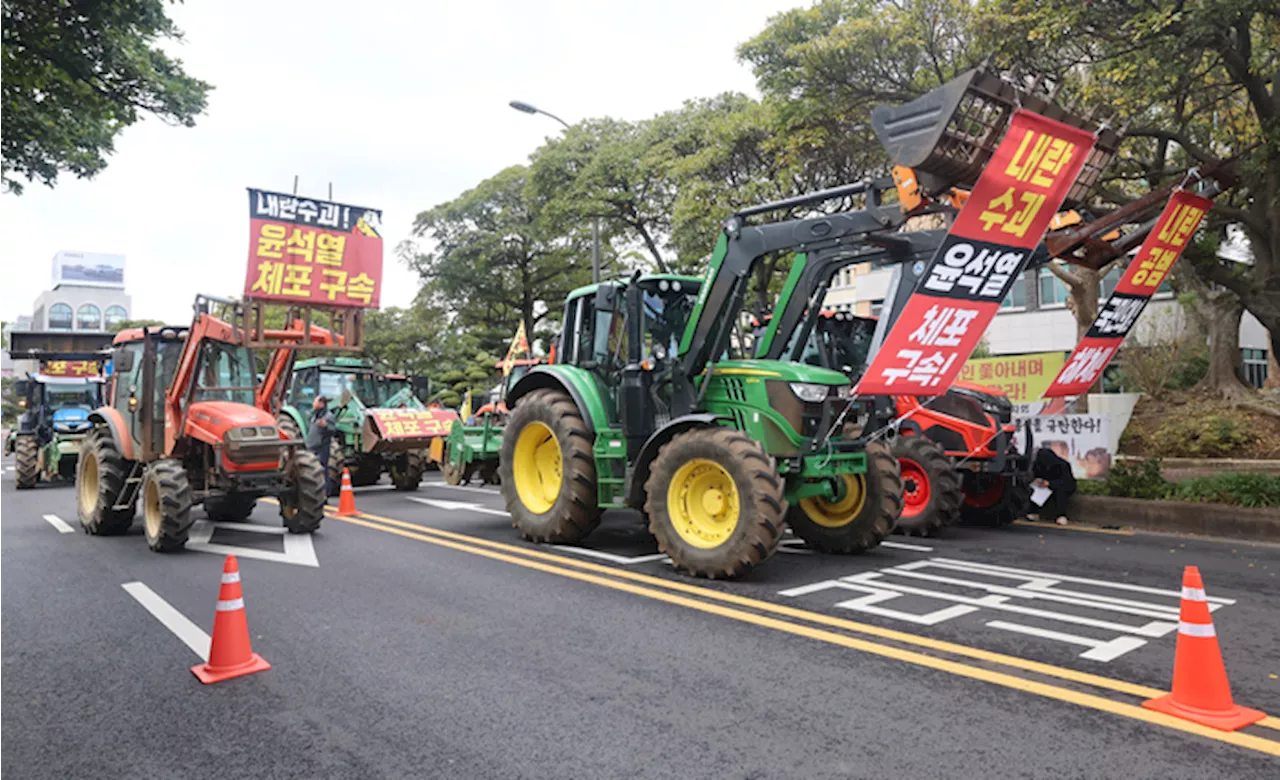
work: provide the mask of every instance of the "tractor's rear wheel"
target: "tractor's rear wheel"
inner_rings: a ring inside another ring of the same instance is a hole
[[[514,525],[525,538],[535,542],[572,543],[581,540],[598,525],[601,512],[597,499],[597,478],[589,431],[576,404],[568,394],[557,389],[535,390],[520,400],[504,430],[499,462],[501,491]]]
[[[341,445],[336,438],[330,440],[329,451],[329,458],[327,468],[330,489],[329,496],[336,496],[340,494],[343,469],[347,466]]]
[[[700,428],[677,434],[661,448],[652,463],[646,485],[645,513],[660,550],[670,557],[676,568],[692,575],[714,579],[739,577],[773,556],[784,530],[785,493],[775,462],[756,441],[740,431],[726,428]]]
[[[21,434],[16,437],[15,450],[15,475],[16,487],[20,489],[27,489],[35,487],[39,476],[39,448],[36,436],[32,434]]]
[[[377,484],[381,476],[382,470],[382,465],[380,461],[374,458],[365,458],[357,462],[355,469],[351,474],[352,487],[361,487]]]
[[[951,459],[937,442],[917,435],[899,435],[891,442],[890,449],[899,462],[903,484],[903,507],[893,530],[907,535],[930,536],[943,526],[951,522],[963,499],[960,475]]]
[[[191,516],[192,494],[187,474],[179,460],[166,458],[155,461],[147,466],[143,476],[141,493],[145,536],[149,547],[155,552],[169,552],[178,550],[185,546],[193,520]]]
[[[300,430],[295,420],[287,414],[283,413],[277,416],[276,424],[278,429],[285,439],[299,439],[303,438]]]
[[[390,471],[391,478],[396,491],[414,491],[418,489],[424,472],[426,460],[420,451],[411,451],[402,454],[393,461]]]
[[[77,465],[76,485],[78,501],[78,518],[86,533],[97,535],[111,535],[123,533],[131,526],[136,510],[136,498],[124,509],[113,509],[123,494],[131,467],[117,448],[107,429],[99,428],[91,432],[84,441]]]
[[[298,534],[311,533],[317,530],[323,518],[327,498],[325,488],[325,472],[318,459],[313,453],[296,448],[286,468],[287,478],[286,489],[279,497],[280,513],[287,532]]]
[[[903,506],[903,485],[898,463],[884,443],[874,442],[866,446],[867,471],[863,474],[844,476],[844,494],[835,500],[813,497],[803,499],[788,509],[787,520],[794,533],[812,547],[823,552],[844,554],[862,552],[876,546],[889,535]]]
[[[246,520],[252,513],[256,505],[256,499],[252,496],[241,494],[232,493],[219,496],[206,498],[204,502],[204,508],[210,520],[216,522],[238,522]]]
[[[1030,504],[1030,488],[1026,480],[1019,476],[966,473],[963,480],[964,500],[960,508],[960,521],[967,525],[986,526],[1003,526],[1025,516]]]

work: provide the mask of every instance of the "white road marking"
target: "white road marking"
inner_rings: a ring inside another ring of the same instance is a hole
[[[395,487],[392,485],[379,485],[371,485],[355,487],[351,489],[353,493],[361,493],[365,492],[390,490]]]
[[[441,482],[425,482],[425,486],[451,489],[478,492],[494,495],[500,494],[500,489],[494,488],[477,487],[466,485],[451,485]]]
[[[203,660],[208,661],[211,637],[142,582],[136,581],[122,584],[122,588]]]
[[[901,549],[922,552],[932,552],[935,548],[928,546],[888,541],[882,541],[879,546],[897,549]]]
[[[1126,653],[1145,645],[1147,640],[1124,636],[1109,640],[1100,640],[1034,627],[1000,621],[988,621],[986,626],[1087,647],[1091,648],[1079,657],[1102,662],[1108,662]]]
[[[44,514],[43,519],[49,523],[61,533],[65,534],[69,533],[73,533],[74,529],[59,517],[53,514]]]
[[[233,522],[213,522],[198,519],[193,525],[185,549],[221,555],[234,554],[240,557],[311,567],[319,566],[312,539],[311,534],[290,534],[282,527]],[[232,530],[283,537],[283,552],[214,543],[210,542],[216,529]]]
[[[666,554],[658,553],[632,557],[623,556],[592,549],[566,545],[554,545],[554,549],[566,551],[623,565],[632,565],[656,561],[670,562]]]
[[[473,503],[451,501],[410,496],[406,496],[407,500],[449,511],[465,510],[507,517],[509,513],[504,510],[496,510]]]
[[[1057,574],[1047,575],[1054,580],[1087,584],[1154,595],[1169,596],[1181,596],[1181,590],[1155,588],[1120,582],[1115,582]],[[1046,577],[1043,573],[1027,570],[982,563],[945,558],[935,559],[939,563],[958,564],[974,569],[982,569],[998,573],[1036,577]],[[1234,599],[1207,597],[1208,602],[1223,605],[1228,605],[1236,603]]]

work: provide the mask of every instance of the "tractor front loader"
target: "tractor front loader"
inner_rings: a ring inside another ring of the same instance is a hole
[[[82,441],[90,430],[89,413],[102,403],[104,379],[101,375],[112,337],[110,333],[12,331],[9,352],[14,360],[39,360],[40,370],[15,382],[15,390],[23,409],[13,433],[5,443],[5,451],[15,456],[15,482],[18,489],[34,488],[39,481],[74,480]]]
[[[113,368],[106,404],[88,415],[93,427],[85,443],[76,474],[79,519],[87,534],[118,534],[129,530],[141,501],[146,541],[151,549],[163,553],[183,548],[193,523],[192,508],[202,503],[212,521],[240,521],[248,518],[260,497],[277,498],[284,527],[291,533],[312,533],[320,526],[325,503],[324,478],[318,459],[304,449],[301,439],[282,436],[271,415],[254,405],[259,383],[252,348],[274,343],[260,340],[261,330],[250,330],[237,303],[198,295],[191,325],[124,330],[114,337]],[[231,324],[210,313],[215,303],[233,311]],[[302,348],[313,348],[302,335],[283,332],[282,337]]]

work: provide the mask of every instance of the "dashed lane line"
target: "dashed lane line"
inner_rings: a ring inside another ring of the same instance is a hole
[[[386,522],[389,518],[375,518],[383,522],[372,522],[366,513],[360,517],[336,518],[344,522],[556,575],[791,634],[1041,696],[1255,750],[1269,755],[1280,756],[1280,742],[1240,732],[1225,732],[1105,697],[938,657],[787,621],[668,592],[640,586],[614,578],[625,572],[611,567],[597,567],[610,576],[600,576],[544,563],[522,555],[511,555],[422,532],[422,527],[404,523],[415,530],[394,527],[399,521]],[[705,597],[716,592],[688,585],[689,590]],[[565,563],[570,561],[560,556],[545,556]],[[580,568],[595,566],[578,561],[573,563]]]
[[[210,636],[141,581],[135,581],[122,584],[122,588],[203,660],[208,661],[211,641]]]
[[[44,514],[42,518],[55,528],[60,533],[64,534],[73,533],[74,529],[58,516],[53,514]]]

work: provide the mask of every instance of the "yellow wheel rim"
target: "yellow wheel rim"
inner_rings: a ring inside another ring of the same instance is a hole
[[[544,514],[554,506],[560,493],[562,478],[562,458],[558,441],[550,427],[541,422],[531,422],[520,431],[514,450],[513,469],[516,491],[521,501],[528,510],[536,514]]]
[[[81,515],[86,518],[93,514],[98,502],[99,484],[99,467],[96,455],[89,453],[82,453],[81,458],[82,464],[80,468],[79,485],[78,493]]]
[[[143,512],[145,528],[148,538],[154,539],[160,536],[163,518],[160,503],[159,490],[154,480],[146,480],[143,498]]]
[[[818,525],[829,528],[843,527],[853,521],[863,510],[866,499],[866,486],[865,475],[843,475],[845,486],[845,496],[838,501],[829,501],[822,497],[811,497],[800,500],[800,505],[808,518]]]
[[[731,476],[725,468],[714,461],[706,459],[694,459],[681,466],[674,475],[668,487],[667,508],[674,529],[683,540],[696,547],[706,549],[717,547],[729,539],[738,524],[740,515],[740,502],[738,490]]]

